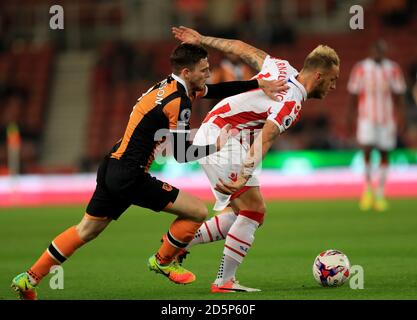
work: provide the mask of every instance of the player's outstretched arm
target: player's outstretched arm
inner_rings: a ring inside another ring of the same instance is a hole
[[[223,99],[227,97],[242,93],[247,91],[259,88],[263,90],[266,95],[273,100],[277,100],[277,94],[283,91],[288,90],[287,79],[275,80],[270,81],[258,78],[253,80],[243,81],[231,81],[213,84],[207,84],[207,91],[203,98],[212,99]]]
[[[257,71],[260,71],[267,54],[263,51],[244,42],[239,40],[218,38],[214,37],[204,36],[192,29],[181,26],[179,27],[173,27],[172,30],[175,38],[183,42],[198,45],[204,45],[216,49],[225,53],[229,53],[237,55],[245,62]]]
[[[219,151],[227,142],[232,133],[230,124],[228,124],[221,129],[218,139],[215,144],[203,145],[195,145],[189,142],[187,138],[190,133],[190,130],[171,130],[172,138],[172,144],[173,154],[176,161],[180,163],[184,163],[197,160],[205,157],[211,154]]]
[[[236,181],[232,182],[226,182],[220,179],[216,186],[215,190],[225,194],[233,194],[244,186],[251,176],[255,170],[258,165],[262,160],[269,150],[273,143],[275,139],[280,133],[279,127],[271,121],[267,120],[262,130],[261,134],[259,134],[255,141],[252,145],[244,161],[242,170],[238,177]]]

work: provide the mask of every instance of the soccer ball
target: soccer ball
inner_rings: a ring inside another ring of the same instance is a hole
[[[330,249],[321,253],[315,258],[312,269],[314,278],[321,286],[326,287],[330,286],[331,287],[341,286],[349,278],[350,270],[350,263],[347,256],[342,252],[338,250]]]

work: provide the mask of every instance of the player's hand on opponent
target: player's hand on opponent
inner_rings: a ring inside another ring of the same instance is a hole
[[[216,150],[219,151],[221,150],[223,146],[227,143],[228,139],[233,135],[233,130],[231,124],[226,124],[221,130],[216,142]]]
[[[219,181],[216,185],[215,190],[219,192],[224,194],[231,195],[239,190],[245,185],[248,180],[248,178],[241,175],[240,174],[236,180],[237,181],[227,182],[223,181],[220,177]]]
[[[186,43],[190,44],[199,45],[201,44],[202,35],[196,31],[192,29],[182,26],[178,27],[172,27],[172,32],[175,38],[180,41]]]
[[[278,100],[277,94],[281,92],[285,91],[289,89],[289,86],[287,85],[287,81],[286,79],[278,80],[273,80],[269,81],[262,79],[256,79],[258,80],[259,88],[261,88],[267,96],[273,100],[279,101]]]
[[[250,178],[254,170],[255,166],[254,159],[252,158],[247,158],[244,162],[240,173],[235,181],[230,182],[226,182],[219,178],[219,181],[216,185],[215,190],[221,193],[225,194],[230,195],[236,192],[246,185],[247,182]]]

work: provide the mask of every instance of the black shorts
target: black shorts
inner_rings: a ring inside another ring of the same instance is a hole
[[[95,191],[87,207],[86,212],[90,215],[98,217],[110,217],[115,220],[132,204],[159,212],[165,208],[171,203],[174,203],[179,193],[178,189],[168,184],[153,177],[148,173],[146,173],[137,168],[133,168],[121,163],[121,161],[106,157],[100,164],[97,174],[97,183]]]

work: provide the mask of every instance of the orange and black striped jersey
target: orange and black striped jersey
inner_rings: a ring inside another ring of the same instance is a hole
[[[174,132],[179,132],[183,133],[189,131],[189,122],[192,110],[192,103],[197,97],[214,98],[223,98],[257,88],[259,83],[255,80],[247,81],[236,81],[210,85],[206,85],[205,90],[189,93],[188,94],[185,82],[179,77],[173,74],[151,88],[139,98],[131,113],[127,126],[122,139],[118,141],[111,151],[110,157],[116,159],[120,160],[130,166],[140,167],[147,171],[154,160],[155,152],[156,147],[165,140],[163,138],[159,138],[157,132],[162,129],[168,129]],[[186,148],[180,152],[186,154],[191,143],[186,143]],[[177,160],[178,151],[175,147],[176,143],[174,143],[174,155]],[[210,154],[216,151],[212,148],[210,148]],[[184,159],[184,162],[197,159]],[[182,158],[186,157],[182,154]]]

